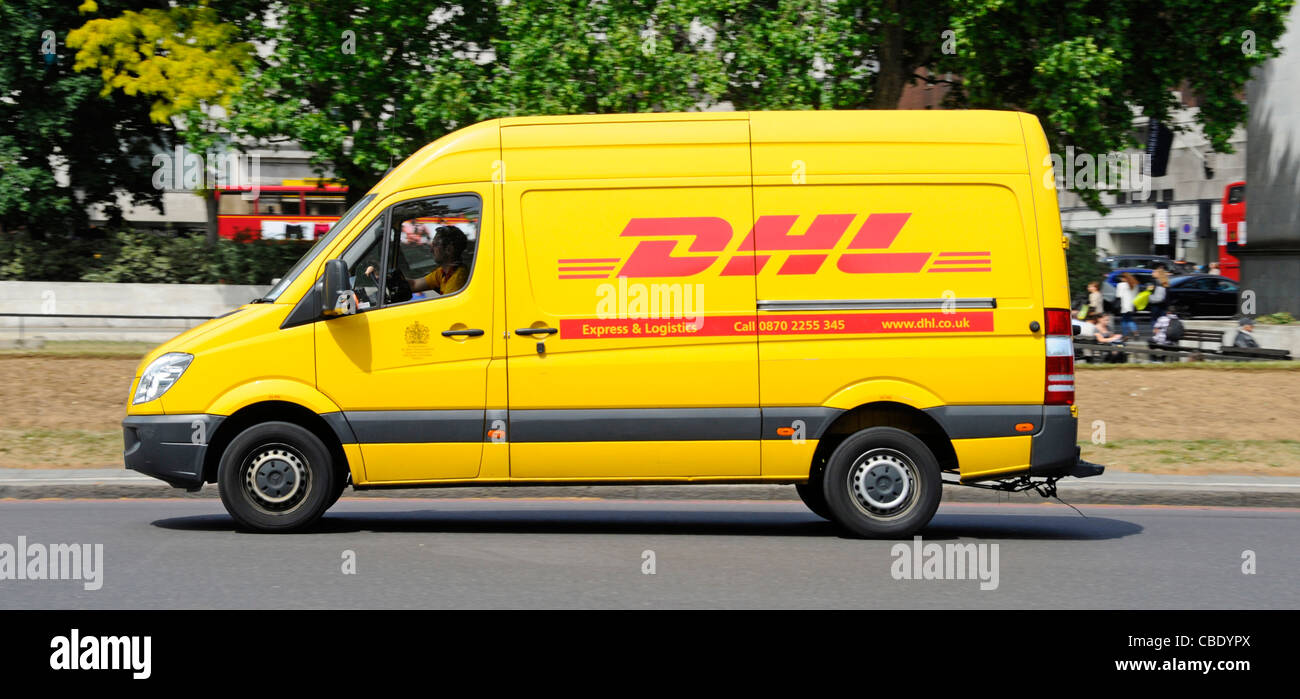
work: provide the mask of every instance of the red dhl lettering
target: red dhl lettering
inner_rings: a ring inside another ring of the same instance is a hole
[[[619,237],[642,238],[625,259],[616,257],[560,259],[559,264],[560,279],[649,278],[688,277],[701,274],[726,259],[717,273],[723,276],[753,276],[762,273],[776,253],[785,253],[777,275],[813,275],[825,268],[834,248],[846,234],[857,214],[818,214],[802,233],[794,233],[798,215],[770,215],[760,217],[730,256],[724,253],[735,235],[727,220],[717,217],[632,218]],[[991,272],[990,252],[889,252],[912,213],[876,213],[868,215],[848,244],[847,251],[835,256],[834,269],[849,274]]]

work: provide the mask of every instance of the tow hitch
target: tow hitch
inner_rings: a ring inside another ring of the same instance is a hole
[[[1033,490],[1045,498],[1057,498],[1057,482],[1066,477],[1084,478],[1100,475],[1104,472],[1104,466],[1078,459],[1075,463],[1059,475],[1043,477],[1021,476],[1017,479],[990,483],[965,483],[958,480],[943,480],[946,484],[985,489],[1003,492],[1015,493]]]

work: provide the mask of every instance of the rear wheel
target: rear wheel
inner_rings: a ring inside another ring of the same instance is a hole
[[[315,522],[342,491],[328,449],[314,433],[296,424],[284,422],[267,422],[250,427],[234,438],[223,453],[218,471],[218,480],[221,499],[229,514],[243,527],[264,532],[283,532],[303,529]]]
[[[893,427],[872,427],[858,432],[846,439],[830,456],[824,477],[823,492],[832,519],[851,535],[869,538],[909,538],[930,521],[938,508],[942,485],[939,464],[930,449],[915,435]]]

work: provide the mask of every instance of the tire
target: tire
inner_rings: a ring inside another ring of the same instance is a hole
[[[805,484],[796,484],[796,490],[800,498],[811,512],[824,519],[832,520],[833,516],[825,499],[822,476],[824,472],[819,468],[815,468],[810,475],[809,481]]]
[[[937,510],[940,501],[942,480],[939,464],[930,449],[915,435],[893,427],[872,427],[855,433],[838,446],[829,459],[823,481],[823,492],[832,518],[848,535],[865,538],[908,538],[928,524]]]
[[[248,428],[235,437],[223,452],[218,471],[219,490],[223,505],[240,526],[259,532],[287,532],[305,529],[315,522],[342,491],[329,450],[314,433],[296,424],[284,422],[265,422]]]
[[[347,485],[347,478],[339,478],[326,508],[327,510],[337,503],[346,489]]]

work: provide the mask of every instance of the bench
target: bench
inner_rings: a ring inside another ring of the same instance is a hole
[[[1288,361],[1292,359],[1289,351],[1284,349],[1250,348],[1240,348],[1232,346],[1226,346],[1221,349],[1220,354],[1226,357],[1255,359],[1266,360],[1279,360]]]
[[[1105,355],[1116,352],[1128,355],[1145,356],[1151,359],[1167,359],[1188,356],[1194,352],[1188,348],[1180,348],[1166,345],[1153,348],[1144,343],[1132,343],[1124,345],[1104,344],[1092,339],[1077,336],[1073,338],[1076,360],[1082,359],[1091,363],[1095,360],[1105,361]],[[1123,361],[1127,362],[1127,356]]]
[[[1197,343],[1196,350],[1204,352],[1215,353],[1219,352],[1223,344],[1223,339],[1226,333],[1224,331],[1204,330],[1194,329],[1185,327],[1183,336],[1179,342],[1180,347],[1182,342],[1188,341]],[[1213,349],[1206,350],[1202,347],[1203,343],[1210,343]]]
[[[1120,346],[1099,343],[1094,339],[1077,336],[1073,338],[1075,349],[1075,358],[1087,361],[1103,360],[1107,353],[1122,352],[1128,355],[1145,356],[1153,360],[1180,359],[1184,357],[1240,361],[1259,360],[1277,360],[1288,361],[1292,359],[1289,351],[1284,349],[1246,348],[1219,345],[1216,349],[1201,349],[1200,342],[1221,342],[1225,333],[1220,331],[1186,330],[1183,340],[1191,339],[1199,344],[1196,348],[1167,344],[1151,347],[1145,343]],[[1197,336],[1189,338],[1193,333]]]

